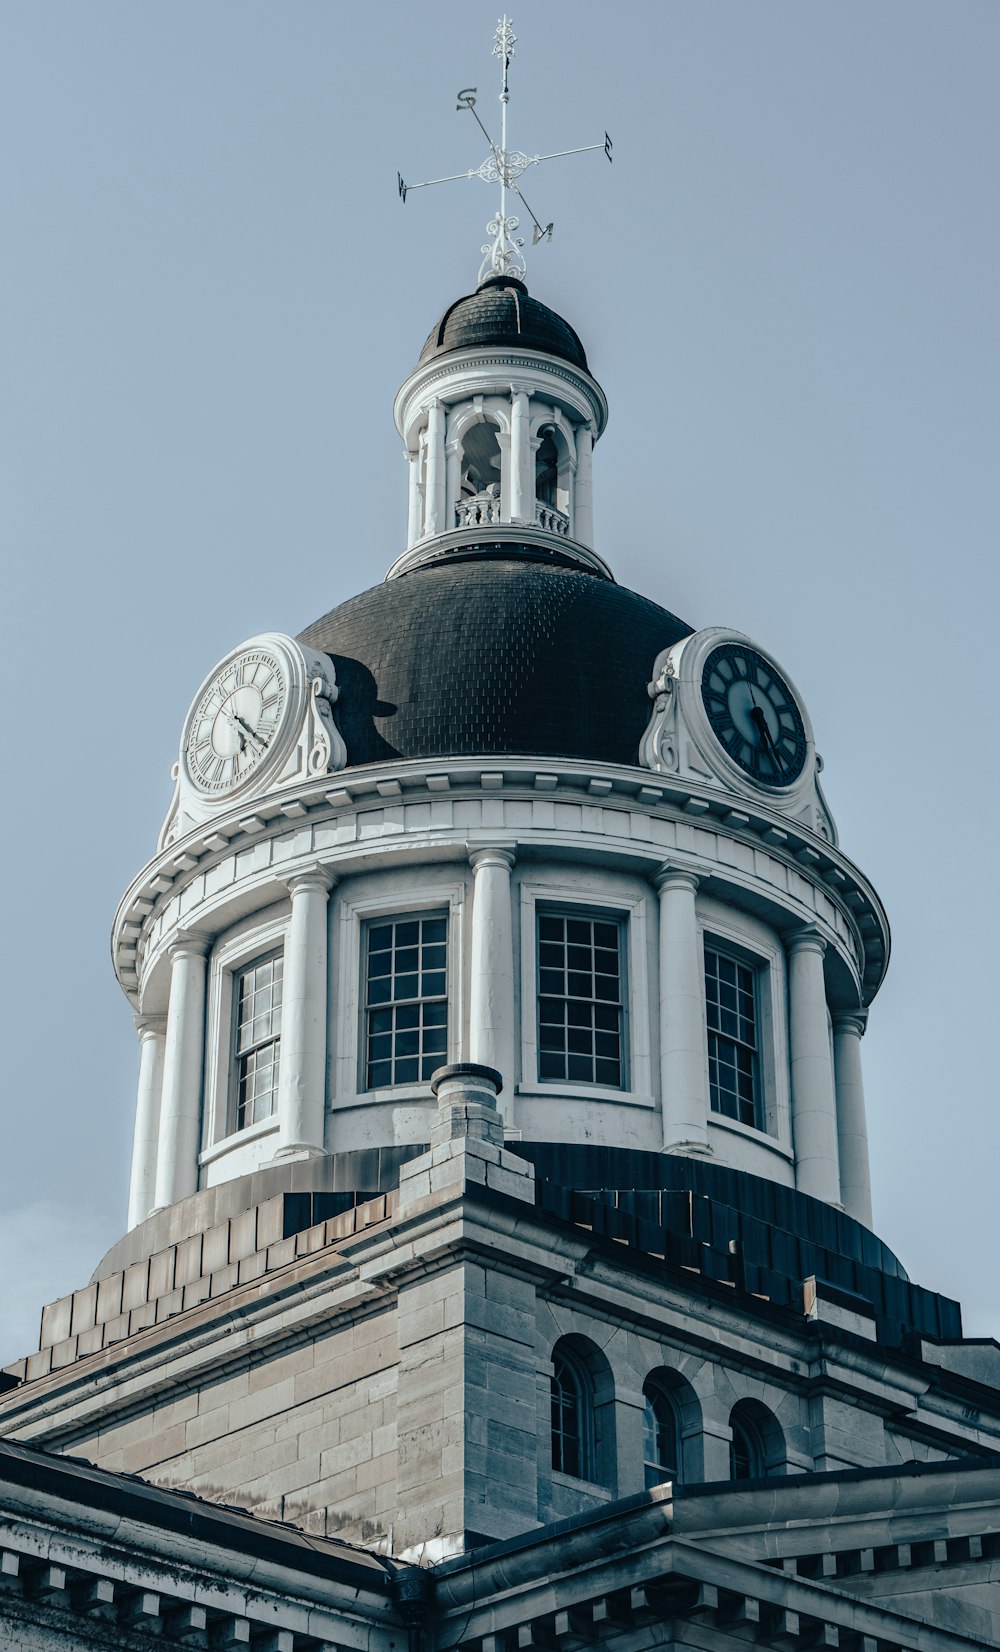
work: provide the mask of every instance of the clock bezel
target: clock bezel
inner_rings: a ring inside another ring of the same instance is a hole
[[[288,647],[286,639],[275,633],[265,633],[246,640],[229,651],[206,676],[194,697],[183,727],[180,745],[180,762],[186,780],[204,805],[223,804],[260,785],[261,777],[287,757],[294,736],[297,722],[296,709],[301,716],[304,673]],[[208,786],[200,776],[191,761],[190,742],[205,698],[220,679],[245,657],[252,654],[263,654],[273,661],[283,678],[283,699],[278,715],[277,724],[265,750],[240,778],[225,786]]]
[[[766,652],[748,639],[732,635],[715,638],[699,663],[697,682],[702,710],[718,751],[743,779],[768,794],[786,794],[794,791],[802,782],[810,759],[811,739],[801,700],[785,673]],[[709,703],[708,676],[719,656],[740,653],[759,663],[781,686],[797,723],[795,732],[798,766],[788,779],[772,778],[759,774],[731,751],[725,742]]]

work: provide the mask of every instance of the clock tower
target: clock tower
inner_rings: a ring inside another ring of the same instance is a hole
[[[43,1649],[88,1620],[128,1647],[143,1627],[179,1644],[397,1652],[416,1630],[428,1650],[575,1652],[585,1641],[701,1647],[971,1648],[1000,1642],[992,1564],[1000,1555],[1000,1348],[963,1339],[959,1305],[916,1284],[873,1229],[860,1045],[888,963],[889,929],[876,890],[838,841],[803,685],[792,683],[776,638],[750,639],[722,613],[690,622],[618,582],[595,541],[593,471],[609,405],[575,327],[531,293],[506,196],[531,160],[506,144],[512,29],[497,31],[503,128],[481,170],[502,192],[478,283],[444,307],[393,403],[407,468],[406,525],[383,580],[288,636],[274,631],[231,644],[179,707],[175,791],[154,853],[129,883],[113,923],[113,963],[139,1032],[140,1056],[128,1228],[77,1291],[44,1309],[40,1348],[7,1372],[0,1412],[6,1502],[0,1596]]]

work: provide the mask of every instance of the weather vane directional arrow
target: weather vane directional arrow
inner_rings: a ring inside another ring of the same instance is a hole
[[[505,15],[497,25],[492,53],[501,61],[501,106],[500,143],[494,142],[476,109],[477,88],[466,88],[457,93],[457,110],[467,110],[473,115],[489,146],[489,154],[479,167],[445,177],[408,185],[398,173],[399,198],[405,203],[408,194],[413,190],[475,177],[491,184],[499,184],[499,210],[487,225],[487,233],[492,239],[481,248],[484,255],[478,278],[480,284],[490,276],[524,276],[526,265],[522,250],[525,239],[516,235],[520,219],[507,213],[509,190],[517,195],[533,224],[532,245],[552,239],[553,223],[542,224],[526,200],[518,181],[527,169],[548,160],[603,149],[608,161],[612,161],[612,142],[606,131],[603,142],[543,155],[530,156],[519,150],[507,148],[507,120],[509,100],[509,71],[516,44],[511,20]]]

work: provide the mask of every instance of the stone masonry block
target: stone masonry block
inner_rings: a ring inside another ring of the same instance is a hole
[[[159,1323],[182,1311],[183,1307],[183,1290],[177,1289],[160,1298],[155,1302],[156,1322]]]
[[[179,1243],[176,1249],[174,1288],[184,1287],[200,1277],[202,1270],[201,1260],[202,1246],[202,1236],[198,1234]]]
[[[256,1212],[256,1249],[265,1250],[271,1245],[280,1241],[284,1235],[284,1197],[280,1194],[258,1206]]]
[[[148,1294],[150,1299],[155,1301],[174,1289],[174,1271],[176,1259],[176,1246],[171,1246],[152,1255],[149,1260],[149,1271]]]
[[[201,1273],[211,1274],[226,1266],[229,1261],[229,1223],[226,1221],[207,1230],[203,1236],[203,1250],[201,1264]]]
[[[266,1253],[258,1251],[241,1258],[237,1264],[238,1272],[238,1279],[241,1284],[261,1277],[266,1270]]]
[[[254,1207],[230,1219],[229,1261],[238,1262],[252,1255],[257,1249],[257,1223],[258,1207]]]
[[[223,1294],[235,1287],[239,1280],[239,1267],[237,1263],[231,1263],[212,1272],[210,1279],[210,1294],[213,1298]]]
[[[73,1293],[72,1302],[72,1312],[71,1333],[75,1335],[88,1331],[96,1325],[97,1297],[97,1283],[87,1286]]]
[[[140,1306],[148,1300],[148,1280],[149,1270],[148,1259],[130,1265],[123,1272],[122,1311],[127,1311]]]
[[[45,1306],[42,1311],[41,1324],[40,1347],[49,1349],[69,1336],[72,1322],[73,1300],[71,1294]]]
[[[183,1293],[183,1306],[185,1310],[197,1305],[209,1298],[210,1292],[210,1280],[206,1278],[198,1278],[184,1286]]]
[[[121,1313],[123,1278],[122,1273],[116,1273],[98,1283],[97,1312],[97,1322],[105,1322],[115,1317]]]
[[[62,1368],[74,1362],[78,1353],[78,1338],[71,1337],[54,1344],[51,1349],[51,1368],[54,1370]]]

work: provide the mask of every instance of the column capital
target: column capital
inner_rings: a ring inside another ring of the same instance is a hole
[[[652,874],[652,880],[658,892],[674,888],[687,888],[693,895],[697,890],[701,881],[698,874],[689,868],[665,862]]]
[[[509,870],[513,868],[516,860],[516,853],[513,847],[498,845],[490,845],[470,848],[468,852],[469,862],[475,872],[481,866],[503,867]]]
[[[834,1033],[843,1032],[852,1034],[858,1038],[863,1037],[866,1030],[868,1015],[866,1010],[859,1010],[854,1012],[840,1013],[832,1015],[832,1027]]]
[[[818,954],[821,959],[827,950],[827,942],[817,929],[811,926],[806,926],[791,934],[786,943],[786,948],[789,958],[799,953],[812,951]]]
[[[298,894],[310,891],[322,892],[328,894],[338,881],[336,874],[316,863],[292,874],[285,881],[285,885],[293,900]]]
[[[530,399],[533,391],[529,385],[514,381],[510,383],[510,390],[512,397],[520,396],[522,395]]]
[[[177,934],[167,950],[167,954],[172,964],[178,958],[183,957],[202,958],[206,957],[212,942],[211,935],[198,931],[182,931]]]
[[[166,1013],[160,1013],[136,1012],[133,1016],[135,1030],[140,1041],[152,1036],[164,1036],[166,1028]]]

